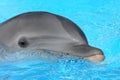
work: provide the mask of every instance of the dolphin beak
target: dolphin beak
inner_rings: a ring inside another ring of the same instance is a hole
[[[95,54],[87,57],[84,57],[84,59],[92,62],[99,63],[97,62],[102,62],[105,58],[105,56],[104,56],[102,51],[99,49],[94,49],[92,52]]]

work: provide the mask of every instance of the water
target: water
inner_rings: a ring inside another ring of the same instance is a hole
[[[26,60],[22,60],[21,61],[22,57],[16,61],[4,62],[0,63],[0,80],[120,80],[120,59],[119,61],[120,53],[120,8],[119,3],[120,5],[120,0],[59,0],[61,1],[53,0],[31,0],[27,1],[11,0],[13,1],[5,0],[1,0],[0,3],[0,22],[3,22],[8,19],[16,15],[24,12],[35,11],[47,11],[61,15],[66,17],[70,19],[76,23],[83,30],[87,37],[89,44],[91,45],[102,49],[105,55],[106,59],[101,63],[96,64],[82,60],[80,60],[73,58],[62,58],[58,60],[51,60],[51,58],[50,57],[50,61],[41,59],[41,60],[33,58],[33,59]],[[20,51],[15,52],[19,55],[20,57]],[[8,56],[7,60],[11,60]],[[13,58],[13,56],[10,57]]]

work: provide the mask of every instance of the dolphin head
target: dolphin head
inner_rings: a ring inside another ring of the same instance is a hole
[[[99,49],[88,45],[87,39],[81,29],[74,23],[66,18],[65,18],[61,16],[50,13],[44,12],[33,12],[31,13],[25,13],[17,16],[7,21],[0,25],[0,42],[8,47],[15,49],[43,49],[55,51],[63,53],[67,53],[65,55],[75,56],[94,62],[100,62],[104,60],[104,57],[103,52]]]

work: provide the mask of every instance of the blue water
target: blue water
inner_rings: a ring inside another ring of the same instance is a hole
[[[120,80],[120,13],[120,0],[63,0],[57,1],[59,0],[26,0],[0,0],[0,21],[1,23],[18,14],[31,11],[46,11],[58,14],[68,18],[75,22],[83,30],[87,37],[89,44],[91,45],[102,49],[104,53],[106,58],[105,59],[102,63],[97,64],[73,58],[64,58],[57,60],[50,61],[48,60],[37,60],[31,59],[27,61],[25,60],[20,60],[1,63],[0,64],[0,80]],[[17,53],[20,54],[19,50]]]

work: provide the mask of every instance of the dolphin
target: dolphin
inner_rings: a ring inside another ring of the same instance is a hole
[[[104,55],[101,49],[93,47],[89,45],[86,37],[82,30],[74,23],[70,20],[62,16],[48,12],[28,12],[16,16],[4,22],[0,25],[0,43],[3,44],[8,47],[14,49],[41,49],[54,51],[64,53],[68,53],[65,55],[75,56],[89,61],[96,62],[100,62],[104,60]]]

